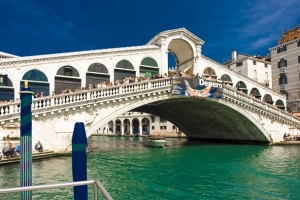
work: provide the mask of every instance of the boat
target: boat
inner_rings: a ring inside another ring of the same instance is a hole
[[[165,137],[159,136],[150,136],[146,138],[146,141],[145,139],[143,143],[145,146],[156,147],[163,147],[167,144],[166,143]]]

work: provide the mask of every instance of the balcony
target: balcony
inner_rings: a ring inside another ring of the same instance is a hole
[[[281,84],[283,85],[279,85],[279,88],[280,92],[285,91],[287,91],[287,84]]]
[[[278,69],[279,76],[281,74],[285,74],[286,72],[286,67],[282,67]]]
[[[269,80],[264,80],[265,85],[268,86],[269,86]]]

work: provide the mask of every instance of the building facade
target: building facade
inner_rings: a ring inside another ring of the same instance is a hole
[[[273,76],[272,79],[273,89],[277,92],[287,95],[287,111],[291,112],[295,115],[300,116],[300,63],[300,24],[298,26],[288,29],[283,32],[283,37],[278,40],[278,45],[269,49],[271,52],[271,58],[272,72]]]
[[[264,57],[253,55],[255,56],[250,56],[245,54],[239,53],[238,54],[235,50],[233,51],[232,52],[232,58],[229,60],[223,63],[225,65],[229,68],[235,71],[256,81],[261,84],[270,88],[272,88],[272,72],[271,68],[270,55],[268,55]],[[259,93],[255,91],[257,89],[253,88],[250,94],[253,94],[256,98],[260,99],[262,98]],[[240,87],[236,86],[237,87],[247,94],[248,92],[243,85],[240,85]]]
[[[184,134],[174,125],[168,121],[158,116],[152,115],[147,113],[135,112],[129,112],[125,113],[109,122],[108,122],[106,126],[99,127],[96,134],[113,135],[154,135],[175,136],[184,136]]]

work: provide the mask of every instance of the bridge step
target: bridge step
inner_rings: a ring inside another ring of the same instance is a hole
[[[53,151],[45,151],[40,153],[36,151],[33,151],[32,154],[32,160],[42,159],[47,158],[54,157],[58,155],[58,153],[56,153]],[[8,159],[5,157],[1,160],[0,158],[0,165],[2,165],[14,163],[19,163],[20,161],[20,156],[18,153],[18,156],[14,158]]]

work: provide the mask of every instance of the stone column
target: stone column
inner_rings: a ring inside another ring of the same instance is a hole
[[[120,126],[121,135],[124,135],[123,124],[122,122]]]

